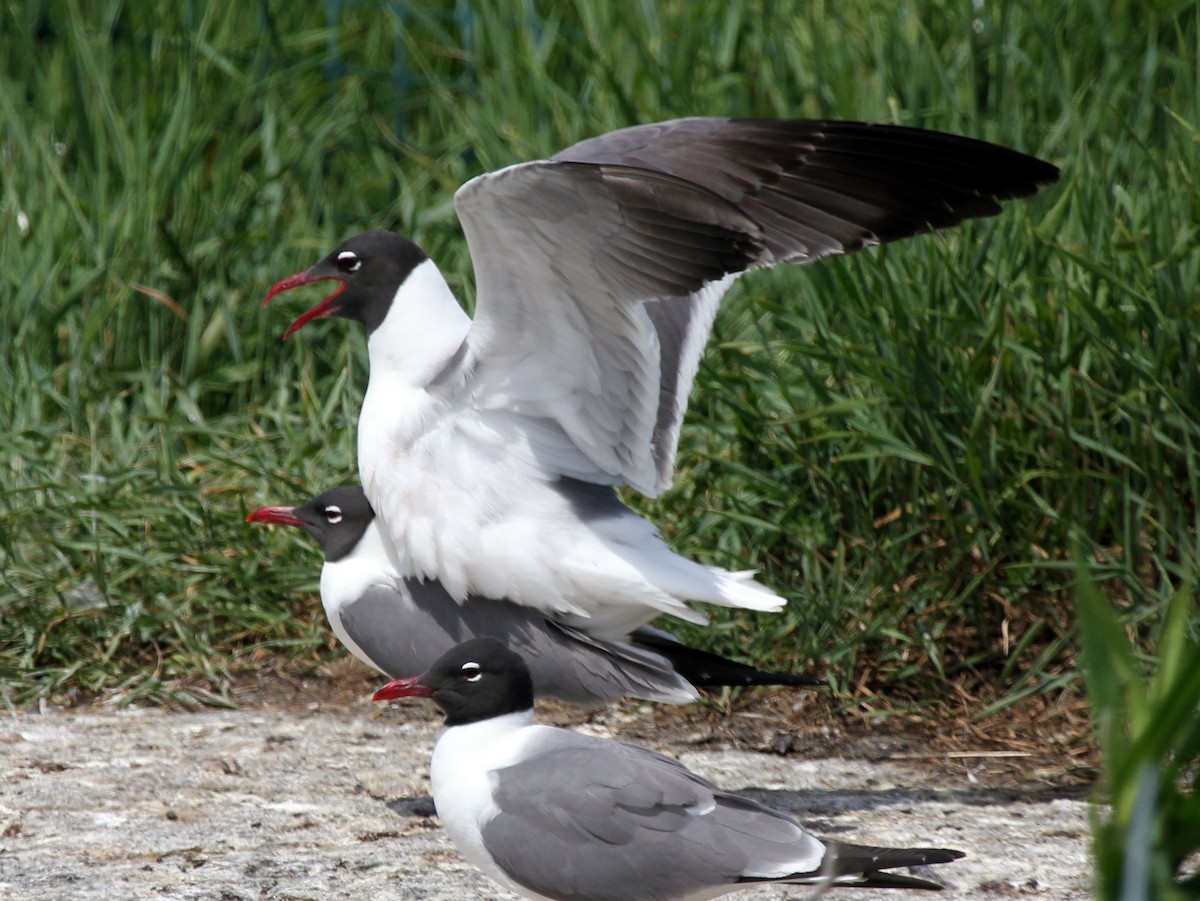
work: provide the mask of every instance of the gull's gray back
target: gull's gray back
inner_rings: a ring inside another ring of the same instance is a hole
[[[774,876],[819,868],[825,848],[791,819],[747,799],[723,792],[670,758],[642,748],[563,731],[552,733],[549,746],[531,759],[493,774],[494,801],[501,812],[482,828],[483,839],[498,865],[516,882],[549,898],[587,897],[591,901],[668,901],[720,894],[717,887],[734,885],[745,875]]]
[[[340,620],[349,636],[376,666],[395,679],[424,672],[443,652],[468,639],[491,635],[525,657],[533,675],[536,692],[584,705],[595,705],[629,695],[675,703],[690,701],[698,695],[662,655],[621,642],[595,638],[551,621],[544,612],[510,602],[471,597],[460,606],[438,582],[404,579],[402,592],[375,586],[340,610]],[[603,507],[603,500],[597,497],[591,501]]]

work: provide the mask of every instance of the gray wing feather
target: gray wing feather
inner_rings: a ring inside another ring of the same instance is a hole
[[[462,187],[454,199],[476,269],[477,315],[461,370],[479,378],[473,388],[482,405],[493,395],[515,403],[524,413],[556,423],[580,460],[563,462],[560,471],[596,482],[623,482],[651,496],[669,486],[679,427],[694,374],[720,298],[737,274],[754,266],[806,262],[997,213],[1000,200],[1029,195],[1057,178],[1057,168],[1034,158],[984,142],[911,128],[844,122],[685,119],[626,129],[577,143],[544,162],[523,164],[482,176]]]
[[[524,164],[478,178],[458,191],[456,204],[472,254],[477,284],[476,315],[462,369],[471,371],[473,395],[483,407],[491,395],[511,398],[524,416],[553,420],[589,465],[559,469],[596,482],[625,481],[644,493],[655,494],[669,483],[678,427],[695,370],[729,274],[743,271],[762,254],[762,237],[757,225],[726,201],[699,186],[668,175],[623,167],[544,162]]]
[[[395,679],[423,672],[442,654],[458,643],[477,637],[494,636],[526,658],[534,678],[535,691],[582,705],[596,705],[627,695],[669,703],[684,703],[699,697],[695,688],[676,672],[668,659],[652,650],[639,648],[626,642],[596,638],[557,623],[535,609],[509,602],[472,597],[462,604],[457,603],[439,583],[405,579],[401,590],[374,586],[354,602],[343,606],[339,614],[343,628],[371,664]],[[586,486],[585,494],[612,490]],[[590,503],[605,504],[604,498],[592,497]]]
[[[709,284],[689,296],[650,300],[645,305],[645,310],[654,327],[659,349],[659,397],[650,449],[653,458],[658,484],[664,488],[671,484],[680,431],[692,384],[721,300],[731,277]]]
[[[551,898],[587,897],[599,901],[616,901],[633,897],[666,901],[718,886],[732,886],[748,874],[765,876],[809,871],[819,866],[825,848],[787,816],[719,789],[670,758],[642,748],[569,733],[557,733],[550,746],[534,758],[494,773],[494,800],[500,812],[482,830],[485,843],[499,866],[517,883]]]

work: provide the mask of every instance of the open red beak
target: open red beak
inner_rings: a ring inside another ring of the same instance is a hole
[[[407,697],[429,697],[435,693],[435,689],[420,682],[421,675],[391,681],[373,693],[372,701],[390,700]]]
[[[336,291],[319,304],[310,309],[292,323],[284,333],[283,340],[285,340],[313,319],[322,318],[332,315],[337,310],[332,301],[345,289],[345,281],[333,275],[310,276],[310,269],[295,274],[280,281],[269,291],[264,300],[264,306],[276,295],[297,287],[326,280],[334,280],[340,283]]]
[[[295,507],[285,506],[270,506],[258,508],[249,514],[246,521],[251,522],[279,524],[294,526],[302,526],[306,524],[304,520],[294,514]]]

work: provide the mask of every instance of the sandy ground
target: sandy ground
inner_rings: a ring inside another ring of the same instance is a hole
[[[430,709],[413,705],[372,706],[365,698],[336,708],[214,710],[195,713],[87,708],[80,712],[22,713],[0,723],[0,897],[18,899],[210,899],[217,901],[328,899],[426,899],[511,898],[460,859],[440,828],[428,796],[428,760],[439,726]],[[818,759],[698,747],[695,740],[658,745],[713,781],[793,813],[818,834],[871,844],[944,846],[967,851],[965,860],[935,868],[948,885],[942,897],[1080,899],[1089,897],[1087,792],[1039,785],[989,787],[966,766],[932,768],[913,760]],[[801,888],[759,888],[735,896],[746,899],[809,898]],[[919,897],[918,893],[839,890],[837,899]],[[614,716],[581,726],[602,734],[633,734]]]

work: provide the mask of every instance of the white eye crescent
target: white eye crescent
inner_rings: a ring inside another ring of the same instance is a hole
[[[324,508],[323,514],[326,520],[330,524],[336,524],[341,522],[343,518],[342,510],[337,505],[331,505]]]
[[[468,662],[462,665],[461,670],[467,682],[476,682],[480,680],[482,676],[480,664],[474,662]]]
[[[337,264],[340,269],[349,273],[357,271],[363,265],[361,260],[353,251],[341,251],[337,257]]]

